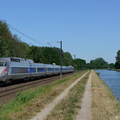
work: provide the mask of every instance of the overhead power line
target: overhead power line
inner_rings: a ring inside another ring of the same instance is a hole
[[[41,45],[45,46],[45,45],[32,38],[29,36],[18,30],[12,26],[10,24],[6,23],[7,25],[19,33],[33,41]],[[6,22],[4,20],[0,19],[0,21]]]
[[[53,47],[53,45],[52,45],[53,43],[60,43],[60,41],[55,41],[55,42],[47,42],[47,43],[49,46]],[[51,43],[52,43],[52,44]]]
[[[52,48],[53,46],[49,43],[51,42],[47,42],[49,46],[50,45]]]

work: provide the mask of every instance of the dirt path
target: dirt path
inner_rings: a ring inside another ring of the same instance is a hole
[[[88,72],[83,75],[83,76],[78,79],[67,88],[55,99],[54,100],[52,103],[47,105],[38,115],[31,119],[32,120],[41,120],[45,119],[47,115],[51,112],[58,103],[67,95],[71,88],[81,80],[89,71]]]
[[[91,120],[91,98],[92,96],[91,91],[91,87],[92,73],[94,71],[91,71],[88,81],[88,82],[86,86],[82,101],[81,107],[80,112],[79,110],[77,117],[76,115],[76,120]]]

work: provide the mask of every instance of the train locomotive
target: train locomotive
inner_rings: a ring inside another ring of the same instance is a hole
[[[43,76],[54,75],[60,74],[60,67],[59,65],[51,64],[35,63],[32,61],[34,60],[21,58],[15,57],[3,57],[5,58],[0,58],[0,83],[8,84],[12,82],[14,80],[23,79],[28,80],[32,78],[35,78]],[[72,72],[74,71],[74,67],[72,66],[62,66],[62,73],[67,73]]]

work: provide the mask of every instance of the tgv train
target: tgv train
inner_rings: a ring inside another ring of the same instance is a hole
[[[6,84],[8,84],[12,82],[13,80],[22,79],[29,80],[27,79],[34,78],[44,76],[60,74],[60,67],[59,65],[51,64],[34,63],[33,60],[29,59],[20,58],[16,57],[8,57],[6,58],[0,58],[0,82]],[[66,73],[75,71],[74,70],[74,67],[72,66],[62,66],[62,73]]]

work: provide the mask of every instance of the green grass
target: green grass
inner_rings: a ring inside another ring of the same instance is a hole
[[[61,80],[57,80],[57,81],[50,83],[52,84],[45,85],[32,89],[24,91],[19,92],[17,98],[12,101],[4,106],[2,108],[0,111],[0,120],[20,120],[25,118],[23,117],[26,117],[25,120],[29,118],[29,115],[27,114],[31,114],[29,110],[30,108],[29,109],[30,104],[34,104],[32,102],[37,99],[41,99],[39,98],[45,96],[47,100],[47,96],[48,96],[52,97],[50,98],[51,100],[59,94],[62,90],[57,93],[53,93],[55,92],[57,91],[55,91],[53,92],[53,89],[58,87],[59,86],[68,82],[71,80],[72,81],[84,73],[85,73],[85,71],[74,75]],[[73,112],[71,111],[70,111],[68,112]],[[28,115],[28,117],[25,116]],[[38,109],[40,109],[39,107]]]
[[[24,91],[20,92],[19,93],[16,99],[15,99],[3,107],[0,111],[0,120],[10,120],[11,116],[11,114],[15,114],[17,112],[21,112],[24,108],[27,103],[34,99],[38,96],[45,93],[45,92],[49,91],[50,87],[49,85],[45,85],[47,86],[43,86],[40,88],[35,89],[31,91],[32,90],[28,91]]]

